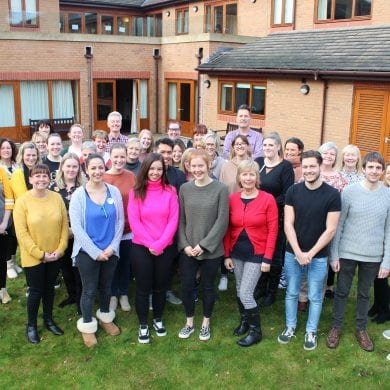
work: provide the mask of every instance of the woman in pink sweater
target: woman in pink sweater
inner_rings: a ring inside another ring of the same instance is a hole
[[[148,326],[149,294],[152,293],[152,300],[154,316],[153,323],[157,336],[165,336],[167,332],[162,321],[162,316],[166,300],[166,293],[171,267],[176,251],[173,243],[178,224],[179,211],[178,198],[174,187],[170,186],[166,174],[166,170],[162,156],[156,153],[151,153],[145,157],[138,174],[135,188],[129,193],[128,214],[131,229],[133,233],[133,270],[136,282],[136,310],[140,324],[138,342],[143,343],[149,343],[150,339]]]

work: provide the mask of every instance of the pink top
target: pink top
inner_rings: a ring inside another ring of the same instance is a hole
[[[158,255],[162,253],[165,248],[173,243],[174,236],[178,228],[179,210],[178,198],[174,187],[168,185],[163,187],[161,181],[156,182],[148,181],[146,196],[144,200],[134,197],[134,189],[129,192],[128,215],[131,229],[134,235],[132,242],[153,249]]]

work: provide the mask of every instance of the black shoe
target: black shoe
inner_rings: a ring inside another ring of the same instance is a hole
[[[276,294],[272,293],[268,293],[260,302],[259,306],[262,307],[266,307],[270,306],[275,302],[276,298]]]
[[[258,307],[247,310],[246,311],[249,327],[249,333],[245,338],[241,339],[237,342],[239,346],[248,347],[258,343],[262,340],[262,336],[259,311]]]
[[[76,302],[75,298],[69,297],[68,298],[62,301],[58,306],[58,307],[62,308],[68,305],[70,305],[76,303]]]
[[[41,341],[40,340],[36,326],[33,326],[27,325],[26,330],[26,336],[29,342],[33,344],[37,344]]]
[[[240,324],[234,329],[233,334],[236,336],[241,336],[247,333],[249,329],[249,327],[246,315],[242,315],[241,317]]]
[[[368,315],[370,317],[375,317],[378,313],[378,308],[376,304],[374,303],[370,309],[369,308]]]
[[[45,321],[45,327],[52,333],[57,336],[60,336],[64,334],[63,330],[58,327],[52,320],[49,320]]]

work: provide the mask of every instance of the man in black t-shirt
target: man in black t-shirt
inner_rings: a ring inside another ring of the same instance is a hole
[[[297,306],[302,276],[307,273],[309,307],[304,346],[304,350],[314,350],[317,345],[317,328],[322,309],[323,293],[323,287],[327,274],[327,268],[328,246],[336,231],[341,209],[341,199],[338,191],[321,180],[320,173],[320,166],[322,162],[322,158],[319,152],[310,150],[302,154],[302,173],[304,181],[290,187],[286,194],[284,227],[288,242],[285,257],[285,270],[288,284],[286,292],[285,304],[286,318],[286,328],[278,337],[279,344],[287,344],[295,335],[295,330],[297,322]]]

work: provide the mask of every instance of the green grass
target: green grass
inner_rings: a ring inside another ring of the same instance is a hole
[[[383,330],[390,327],[389,323],[379,326],[370,322],[369,330],[376,347],[372,354],[361,350],[354,338],[355,290],[349,300],[341,343],[336,350],[329,350],[325,344],[325,335],[329,328],[332,308],[332,302],[326,299],[320,324],[318,349],[310,352],[303,350],[303,340],[306,315],[300,313],[296,339],[288,345],[279,345],[276,339],[278,334],[284,327],[284,292],[280,290],[276,304],[262,311],[263,342],[250,348],[239,348],[231,331],[237,324],[238,316],[234,297],[233,278],[229,281],[229,291],[219,294],[212,321],[212,339],[208,342],[200,342],[195,332],[188,341],[179,339],[176,334],[184,324],[183,307],[167,304],[164,320],[168,330],[168,337],[158,338],[152,333],[151,345],[140,345],[137,341],[138,326],[133,306],[130,313],[124,313],[118,310],[116,321],[123,333],[117,337],[106,336],[100,328],[97,334],[98,345],[90,351],[83,344],[76,327],[77,316],[73,305],[60,310],[57,305],[64,296],[64,287],[57,291],[54,319],[65,330],[65,336],[57,337],[44,330],[40,319],[39,329],[42,340],[39,345],[32,345],[27,342],[24,335],[26,318],[25,280],[22,274],[17,280],[7,282],[13,301],[0,307],[0,389],[123,389],[127,388],[134,389],[289,389],[381,389],[390,388],[390,363],[385,359],[390,350],[390,342],[382,337]],[[201,303],[197,302],[196,326],[198,331],[201,318]],[[130,295],[134,297],[134,285]]]

